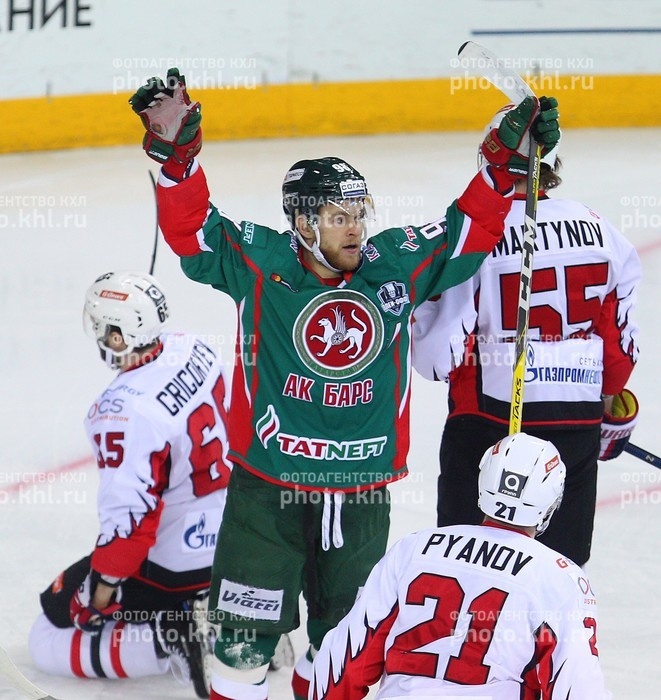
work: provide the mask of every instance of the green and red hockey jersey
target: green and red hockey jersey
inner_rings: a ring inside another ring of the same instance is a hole
[[[409,413],[411,378],[411,323],[415,306],[470,277],[499,240],[511,200],[496,193],[479,173],[441,219],[420,227],[408,226],[385,230],[368,239],[360,267],[331,287],[302,263],[296,238],[291,232],[282,233],[249,221],[235,222],[210,204],[206,180],[201,168],[194,168],[192,175],[178,184],[161,175],[157,194],[162,232],[188,277],[231,295],[238,308],[237,348],[230,407],[230,458],[250,471],[277,484],[305,489],[352,491],[386,484],[406,475],[409,444]]]

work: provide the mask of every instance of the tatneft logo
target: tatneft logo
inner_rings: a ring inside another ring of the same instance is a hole
[[[521,494],[524,487],[527,481],[527,477],[513,472],[503,471],[501,475],[500,483],[498,488],[498,492],[505,495],[518,498]]]
[[[248,618],[275,621],[280,619],[282,608],[283,590],[274,590],[254,588],[227,580],[223,578],[220,588],[217,609],[222,611]]]

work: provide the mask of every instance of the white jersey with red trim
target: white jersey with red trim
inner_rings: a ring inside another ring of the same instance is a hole
[[[161,352],[150,362],[119,374],[91,406],[85,421],[85,428],[96,455],[100,478],[98,493],[99,534],[91,566],[103,574],[120,577],[140,577],[139,570],[144,560],[169,572],[185,572],[211,567],[216,537],[222,514],[231,465],[227,457],[225,386],[221,363],[216,354],[201,338],[187,334],[163,334]]]
[[[640,260],[632,244],[607,221],[580,202],[540,197],[531,289],[529,336],[526,358],[524,422],[531,424],[565,423],[578,425],[601,422],[602,413],[601,394],[617,394],[624,388],[637,358],[637,327],[633,319],[637,284],[641,276]],[[506,220],[504,236],[473,278],[444,292],[439,299],[423,303],[416,311],[413,332],[413,365],[427,379],[450,379],[450,415],[471,414],[508,422],[517,316],[525,201],[518,195]]]
[[[365,697],[369,685],[382,681],[376,697],[381,700],[401,698],[466,697],[499,700],[532,700],[536,698],[580,698],[584,700],[605,700],[611,697],[605,685],[597,653],[597,623],[596,600],[588,579],[580,568],[530,537],[503,527],[483,525],[462,525],[421,531],[408,536],[394,545],[374,568],[351,611],[326,637],[314,661],[310,700],[355,700]]]

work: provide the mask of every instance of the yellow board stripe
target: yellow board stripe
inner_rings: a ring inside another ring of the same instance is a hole
[[[470,79],[441,78],[427,80],[279,85],[251,89],[195,90],[193,97],[202,101],[204,138],[209,140],[461,130],[481,130],[491,114],[506,101],[496,89]],[[138,143],[143,130],[138,118],[132,114],[127,103],[129,93],[34,98],[0,101],[0,121],[3,131],[0,153]],[[661,75],[619,76],[552,76],[552,80],[532,87],[541,94],[552,94],[558,98],[564,128],[661,126],[661,114],[655,101],[661,89]]]

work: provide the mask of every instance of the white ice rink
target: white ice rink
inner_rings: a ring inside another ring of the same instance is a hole
[[[0,641],[26,676],[61,700],[106,700],[110,698],[194,698],[193,688],[180,688],[170,676],[142,680],[90,681],[49,677],[35,670],[27,650],[27,633],[39,609],[38,595],[59,571],[93,548],[96,534],[95,495],[97,477],[81,424],[90,403],[112,378],[80,325],[84,290],[100,273],[121,268],[148,269],[154,230],[154,204],[147,170],[157,167],[136,147],[0,156],[3,185],[0,189],[0,397],[0,562]],[[201,152],[214,202],[236,219],[247,218],[277,227],[284,226],[279,200],[280,180],[289,166],[300,158],[336,155],[346,158],[365,175],[376,200],[380,226],[423,223],[440,215],[473,175],[478,133],[445,134],[210,143]],[[610,689],[621,700],[657,700],[661,695],[661,472],[629,455],[601,465],[595,538],[589,572],[600,603],[599,649]],[[633,442],[661,455],[661,404],[658,399],[661,279],[661,129],[611,130],[568,130],[563,136],[564,182],[557,194],[582,200],[622,229],[641,252],[644,274],[637,316],[641,329],[641,358],[630,385],[640,399],[641,415]],[[438,443],[446,411],[446,387],[413,377],[411,477],[393,488],[392,539],[434,523]],[[166,290],[173,315],[169,327],[206,333],[231,366],[235,308],[225,296],[185,279],[174,256],[161,241],[155,273]],[[288,671],[270,674],[271,699],[290,699]],[[0,680],[0,699],[20,697]],[[292,634],[297,653],[305,648],[301,633]]]

